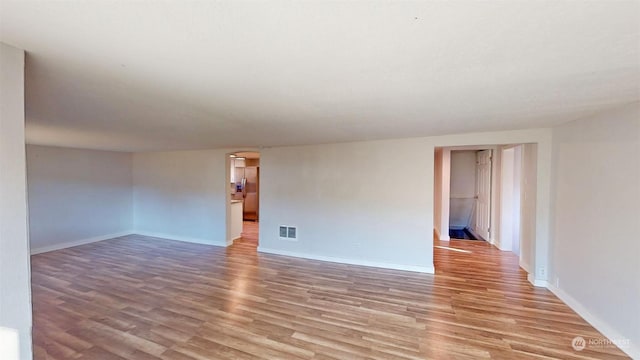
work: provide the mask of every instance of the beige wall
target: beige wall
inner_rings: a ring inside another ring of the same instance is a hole
[[[448,229],[449,229],[449,187],[450,183],[449,179],[450,167],[450,151],[447,149],[438,148],[435,150],[434,167],[434,227],[436,234],[440,240],[446,241],[450,240]]]
[[[310,146],[287,147],[264,149],[261,154],[261,192],[260,251],[337,261],[427,272],[433,272],[432,248],[433,228],[433,150],[424,139],[395,140]],[[298,241],[281,240],[278,235],[279,225],[298,226]]]
[[[535,252],[532,257],[533,267],[537,269],[534,282],[546,280],[549,226],[551,129],[536,129],[530,130],[467,134],[435,137],[323,145],[271,148],[262,150],[262,192],[261,196],[262,216],[260,227],[260,250],[290,255],[423,271],[432,267],[431,234],[434,228],[434,196],[435,148],[476,145],[489,146],[496,144],[537,143],[541,156],[537,156],[536,201],[543,206],[536,208],[535,218],[536,238]],[[279,239],[277,230],[279,225],[298,225],[300,236],[297,242]]]
[[[552,289],[576,311],[611,339],[629,339],[631,344],[625,347],[630,355],[640,359],[640,242],[637,236],[637,229],[640,222],[640,103],[606,111],[587,119],[571,122],[553,129],[554,157],[554,193],[553,210],[554,214],[553,239],[550,256],[550,277]]]
[[[0,43],[0,357],[9,360],[32,358],[31,329],[32,322],[31,305],[29,245],[27,223],[26,167],[24,123],[24,51]]]
[[[442,230],[441,226],[442,214],[442,173],[443,149],[435,149],[434,156],[434,229],[436,233],[436,236],[439,236],[441,240],[448,240],[442,238]]]
[[[433,268],[431,234],[434,228],[434,148],[445,147],[525,142],[537,142],[542,145],[543,153],[550,152],[550,130],[538,129],[422,138],[263,149],[261,163],[261,250],[331,260],[431,272]],[[133,230],[142,234],[224,246],[229,224],[225,216],[230,196],[226,178],[229,174],[228,149],[215,150],[133,153]],[[536,211],[536,245],[532,260],[534,267],[546,267],[546,252],[548,212],[544,206]],[[538,173],[536,199],[548,204],[549,164],[544,157],[536,159],[536,164],[543,167]],[[298,225],[300,236],[298,242],[285,242],[277,237],[279,225]],[[441,216],[441,228],[448,229],[448,217]]]
[[[530,273],[534,262],[534,244],[536,236],[536,223],[535,219],[536,213],[537,161],[537,144],[524,144],[522,157],[523,159],[521,195],[521,213],[520,234],[521,238],[520,257],[520,266]]]
[[[226,246],[227,231],[226,212],[229,201],[229,185],[227,181],[229,167],[225,150],[204,150],[202,151],[185,151],[138,153],[133,154],[133,166],[134,228],[137,233],[147,235],[214,245]]]
[[[469,197],[473,198],[475,196],[476,160],[476,150],[471,150],[467,151],[451,151],[451,178],[450,193],[451,197]]]
[[[132,154],[129,153],[28,145],[27,150],[27,162],[31,253],[37,253],[130,234],[133,228],[132,169]]]

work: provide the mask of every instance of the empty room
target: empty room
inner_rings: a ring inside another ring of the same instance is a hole
[[[0,0],[0,360],[113,359],[117,360],[300,359],[640,359],[640,206],[640,1],[274,1]]]

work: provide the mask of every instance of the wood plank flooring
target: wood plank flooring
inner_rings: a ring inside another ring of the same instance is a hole
[[[603,337],[547,290],[533,288],[517,265],[517,258],[478,241],[454,241],[435,244],[463,249],[466,253],[435,247],[436,276],[431,275],[331,263],[256,253],[257,225],[245,229],[244,237],[228,249],[138,236],[130,236],[32,256],[32,280],[34,315],[34,350],[36,359],[434,359],[622,359],[626,356],[617,348],[590,348],[577,352],[570,347],[572,337],[597,338]]]
[[[259,227],[259,223],[255,221],[244,221],[241,236],[241,238],[235,241],[234,244],[237,247],[241,247],[246,248],[247,252],[251,250],[256,251],[258,244]]]

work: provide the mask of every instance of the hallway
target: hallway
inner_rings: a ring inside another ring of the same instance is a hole
[[[243,229],[241,234],[241,238],[235,240],[233,246],[236,247],[240,247],[246,250],[250,250],[257,251],[258,243],[259,226],[259,222],[255,221],[243,221]]]

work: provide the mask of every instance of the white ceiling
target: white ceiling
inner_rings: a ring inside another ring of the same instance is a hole
[[[120,150],[145,150],[292,145],[542,127],[574,119],[610,106],[640,100],[640,3],[636,1],[447,1],[346,1],[340,2],[318,1],[200,1],[0,1],[0,40],[26,50],[27,137],[29,143]]]

